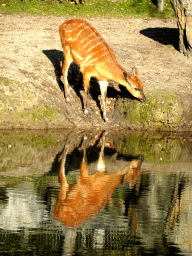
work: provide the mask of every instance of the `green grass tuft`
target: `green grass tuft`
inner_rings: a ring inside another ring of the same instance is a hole
[[[146,18],[171,18],[175,17],[175,15],[172,7],[168,0],[165,0],[164,8],[164,12],[160,13],[155,5],[151,1],[147,0],[137,0],[117,1],[113,2],[112,0],[88,0],[84,3],[75,5],[74,2],[65,2],[59,3],[59,1],[47,0],[42,1],[32,0],[27,0],[23,1],[19,0],[0,0],[0,12],[3,14],[21,14],[44,15],[58,16],[81,17],[106,17],[127,18],[131,17]]]
[[[179,95],[172,91],[160,90],[156,90],[148,95],[146,102],[142,103],[137,101],[131,101],[126,99],[120,100],[119,108],[120,112],[124,114],[126,120],[127,120],[133,124],[142,125],[145,127],[149,127],[161,130],[166,129],[174,125],[178,125],[181,119],[182,113],[182,100]]]

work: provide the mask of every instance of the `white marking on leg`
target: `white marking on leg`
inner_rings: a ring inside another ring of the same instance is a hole
[[[102,172],[104,172],[106,170],[106,166],[105,163],[98,163],[97,166],[97,171]]]
[[[106,89],[107,85],[108,87],[108,82],[106,81],[99,81],[100,88],[103,87],[101,88]]]

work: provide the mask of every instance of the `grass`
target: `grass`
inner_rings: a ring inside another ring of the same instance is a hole
[[[20,128],[24,128],[35,125],[34,126],[39,129],[46,128],[48,124],[54,127],[59,125],[59,123],[65,122],[65,116],[61,112],[60,106],[52,106],[38,102],[37,96],[35,92],[24,84],[0,76],[0,127],[8,128],[15,127]]]
[[[179,95],[175,93],[168,90],[157,90],[149,94],[147,99],[145,103],[141,104],[140,102],[136,101],[130,101],[126,99],[120,100],[119,109],[121,113],[124,113],[125,119],[129,121],[133,124],[143,124],[143,127],[150,127],[156,130],[166,130],[175,125],[178,125],[181,119],[182,113],[182,100]]]
[[[53,0],[46,0],[42,1],[34,0],[23,0],[25,1],[17,0],[0,0],[0,14],[21,14],[44,15],[58,16],[81,17],[100,17],[127,18],[131,17],[146,18],[171,18],[175,17],[173,9],[171,5],[168,0],[165,0],[164,8],[164,12],[160,13],[155,5],[149,0],[130,0],[118,1],[114,2],[111,0],[86,0],[85,3],[75,5],[75,2],[65,2],[59,3],[59,1]]]

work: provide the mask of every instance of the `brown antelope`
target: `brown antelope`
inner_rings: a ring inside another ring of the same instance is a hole
[[[60,36],[64,54],[64,59],[61,63],[61,67],[64,81],[65,93],[66,100],[70,102],[69,96],[68,79],[67,81],[68,70],[71,63],[74,62],[79,66],[81,71],[83,75],[83,80],[85,92],[84,103],[84,112],[87,113],[87,94],[88,94],[90,78],[93,77],[97,79],[100,86],[101,96],[103,104],[103,117],[105,121],[107,120],[106,113],[106,99],[107,89],[109,81],[113,81],[126,87],[126,88],[131,94],[142,102],[146,101],[143,91],[143,87],[142,83],[139,78],[137,68],[133,67],[133,74],[126,72],[120,65],[117,60],[113,50],[109,46],[98,32],[89,23],[84,20],[80,19],[73,19],[65,22],[59,27]]]
[[[86,152],[85,139],[84,141],[83,154],[83,158],[80,171],[80,176],[76,184],[72,186],[68,185],[65,174],[65,163],[68,150],[68,145],[63,152],[62,157],[59,175],[59,178],[61,185],[60,191],[57,203],[55,208],[54,215],[55,219],[70,227],[76,227],[80,225],[87,220],[88,220],[103,207],[107,204],[108,201],[111,197],[115,189],[123,182],[128,182],[132,187],[135,183],[137,178],[140,174],[140,167],[143,160],[142,157],[138,157],[130,162],[128,164],[123,170],[115,173],[107,173],[104,159],[105,135],[104,133],[103,137],[101,149],[99,156],[97,167],[97,171],[93,174],[89,176],[87,169]]]

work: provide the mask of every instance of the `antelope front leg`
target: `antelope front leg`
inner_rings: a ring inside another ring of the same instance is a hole
[[[87,161],[86,157],[87,159],[86,152],[86,142],[87,138],[88,137],[84,136],[83,141],[83,159],[81,165],[80,173],[80,177],[81,179],[89,177],[88,176],[87,165]]]
[[[106,121],[108,121],[108,118],[106,116],[106,97],[108,85],[108,82],[106,81],[99,81],[100,88],[102,101],[103,105],[103,119]]]
[[[65,96],[67,102],[71,101],[70,100],[69,95],[70,97],[69,86],[67,76],[68,76],[68,72],[71,62],[72,64],[72,59],[70,53],[69,47],[67,45],[66,48],[63,49],[65,58],[64,60],[60,62],[63,78],[64,82]]]
[[[65,147],[61,156],[61,162],[59,174],[59,181],[62,183],[66,180],[65,175],[65,168],[66,160],[69,148],[68,144],[67,146],[66,144]]]
[[[102,144],[101,149],[99,155],[99,157],[97,165],[97,170],[101,172],[104,171],[102,172],[106,171],[106,166],[104,156],[105,142],[106,134],[106,133],[105,130],[102,136]]]

